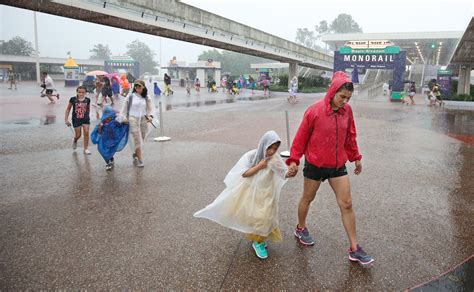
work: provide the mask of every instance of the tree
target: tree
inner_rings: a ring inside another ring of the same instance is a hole
[[[0,45],[0,52],[1,54],[10,55],[31,56],[35,50],[33,48],[31,43],[22,38],[18,36],[17,36],[4,43]]]
[[[145,43],[141,42],[137,39],[131,43],[126,46],[128,50],[127,53],[132,58],[140,63],[140,75],[146,72],[152,73],[153,74],[157,74],[158,72],[157,68],[158,64],[154,59],[155,55],[156,55]]]
[[[296,33],[296,37],[295,41],[300,44],[307,47],[312,49],[321,48],[316,42],[321,38],[322,35],[330,33],[345,33],[362,32],[362,30],[352,17],[351,15],[347,14],[339,14],[336,19],[335,18],[329,26],[326,20],[319,21],[319,25],[315,25],[315,31],[308,30],[307,28],[298,28]]]
[[[221,62],[222,72],[229,72],[234,75],[246,74],[253,73],[253,69],[250,68],[250,64],[254,63],[258,63],[269,62],[270,60],[255,56],[252,56],[225,50],[221,52],[215,49],[211,50],[205,51],[198,56],[198,60],[206,60],[210,59]]]
[[[92,59],[97,59],[106,60],[111,58],[109,57],[113,54],[108,46],[109,45],[97,44],[96,44],[92,50],[91,48],[90,52],[93,54],[89,57]]]
[[[351,15],[347,14],[339,14],[337,18],[333,20],[332,24],[331,22],[330,28],[331,32],[336,33],[362,33],[362,30],[352,17]]]
[[[319,34],[319,35],[327,33],[331,30],[330,29],[326,20],[321,20],[318,26],[317,24],[315,27],[316,32],[320,33]]]
[[[300,44],[306,47],[310,48],[314,48],[319,47],[316,45],[317,37],[314,31],[311,31],[306,28],[298,28],[297,31],[295,41]]]

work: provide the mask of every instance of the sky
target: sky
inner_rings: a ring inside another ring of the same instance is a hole
[[[329,24],[341,13],[349,13],[365,32],[406,32],[429,31],[464,31],[474,13],[474,0],[383,0],[333,0],[325,2],[314,0],[242,0],[236,1],[214,0],[183,0],[183,2],[294,42],[297,28],[306,28],[311,29],[322,20],[327,20]],[[126,45],[136,39],[145,43],[156,52],[156,60],[165,63],[175,55],[179,61],[196,62],[199,53],[212,48],[100,25],[41,13],[37,13],[40,56],[57,57],[66,57],[69,50],[72,56],[79,59],[87,59],[90,55],[89,50],[99,43],[108,44],[114,56],[126,53]],[[8,40],[18,35],[34,44],[33,12],[26,10],[0,5],[0,40]]]

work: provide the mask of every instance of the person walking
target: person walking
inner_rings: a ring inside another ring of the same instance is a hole
[[[286,161],[292,174],[297,174],[301,156],[306,156],[303,170],[304,180],[303,192],[298,207],[298,223],[294,231],[295,236],[301,244],[309,246],[314,245],[314,241],[308,230],[306,220],[310,205],[314,199],[321,183],[327,179],[335,194],[342,218],[343,225],[349,240],[349,260],[359,262],[367,265],[375,260],[366,253],[358,243],[356,235],[356,222],[348,174],[345,164],[348,160],[355,163],[355,174],[358,175],[363,171],[361,162],[362,156],[359,152],[356,137],[356,130],[352,110],[348,103],[352,95],[354,88],[353,84],[343,71],[335,72],[328,91],[324,99],[315,103],[308,108],[298,129],[290,150],[290,156]]]
[[[145,167],[142,158],[142,149],[144,141],[150,130],[150,124],[151,124],[155,114],[155,108],[152,100],[148,95],[148,91],[145,85],[145,82],[141,80],[135,80],[132,93],[125,101],[122,108],[121,115],[124,119],[125,123],[129,122],[130,128],[130,133],[132,137],[134,150],[132,157],[135,165],[140,168]]]
[[[73,150],[76,150],[77,146],[77,142],[81,135],[81,129],[83,136],[84,154],[89,155],[92,153],[88,150],[89,139],[90,113],[90,99],[86,95],[86,89],[83,85],[76,88],[76,96],[71,97],[65,112],[65,124],[69,127],[72,125],[74,129],[75,135],[73,139],[72,146]],[[72,108],[72,124],[69,121],[69,114]]]
[[[14,87],[14,89],[17,90],[17,83],[15,73],[14,74],[13,70],[9,70],[8,77],[8,82],[10,83],[10,87],[7,89],[13,89],[13,85]]]
[[[282,141],[275,131],[268,131],[261,138],[257,149],[246,152],[229,172],[224,180],[226,187],[212,203],[194,214],[194,217],[208,219],[227,227],[247,234],[247,238],[252,242],[252,246],[258,258],[265,259],[269,256],[267,250],[268,244],[267,240],[282,241],[278,220],[278,203],[281,190],[289,176],[287,167],[278,154],[277,151]]]
[[[43,82],[41,86],[45,91],[45,93],[49,100],[50,101],[49,104],[54,104],[55,102],[53,96],[57,98],[59,101],[59,93],[53,94],[53,93],[55,90],[54,84],[53,80],[46,71],[42,73],[43,81]]]
[[[297,99],[296,95],[298,90],[298,81],[296,76],[294,76],[291,81],[290,83],[289,94],[290,94],[288,100],[289,103],[296,103],[297,101]]]

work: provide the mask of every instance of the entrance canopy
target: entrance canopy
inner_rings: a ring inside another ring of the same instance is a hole
[[[412,64],[415,60],[419,63],[438,65],[448,65],[450,58],[454,51],[459,40],[463,36],[463,31],[447,31],[443,32],[408,32],[386,33],[360,33],[338,34],[327,34],[320,39],[330,45],[336,50],[343,46],[346,42],[351,41],[389,40],[396,46],[400,47],[402,51],[406,51],[408,64]]]
[[[449,64],[456,65],[469,65],[474,68],[474,16],[470,22],[458,44],[453,53]]]

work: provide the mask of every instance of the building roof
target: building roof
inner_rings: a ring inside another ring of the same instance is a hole
[[[451,57],[450,61],[450,65],[457,65],[455,64],[464,65],[469,65],[474,66],[474,17],[472,17],[464,33],[458,43]]]
[[[79,67],[77,63],[70,57],[69,57],[66,62],[63,66],[64,67]]]
[[[441,31],[437,32],[403,32],[381,33],[360,33],[338,34],[329,34],[322,36],[321,40],[337,48],[343,46],[347,41],[368,40],[388,40],[392,42],[403,50],[407,52],[407,58],[410,64],[416,61],[420,63],[443,65],[448,65],[449,61],[458,41],[463,35],[463,31]]]

